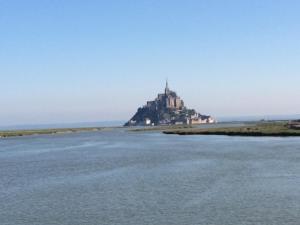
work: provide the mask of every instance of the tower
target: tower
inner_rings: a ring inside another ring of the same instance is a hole
[[[170,91],[168,85],[168,79],[166,79],[166,85],[165,90],[165,94],[168,95]]]

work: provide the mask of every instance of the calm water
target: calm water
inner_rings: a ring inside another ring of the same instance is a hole
[[[120,131],[113,131],[0,139],[0,225],[7,225],[86,225],[170,225],[194,225],[198,224],[209,225],[257,225],[264,224],[273,225],[300,224],[300,138],[262,138],[211,136],[171,136],[158,133],[132,133]]]

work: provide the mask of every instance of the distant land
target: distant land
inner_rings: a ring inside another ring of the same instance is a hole
[[[175,91],[170,90],[168,84],[167,80],[164,93],[158,94],[157,98],[153,101],[149,101],[142,107],[138,108],[137,112],[134,115],[124,126],[139,126],[176,125],[187,124],[191,125],[196,124],[215,123],[217,121],[210,116],[198,113],[196,110],[187,108],[184,104],[184,101],[177,95]]]
[[[259,121],[263,120],[270,121],[274,121],[279,120],[277,121],[288,120],[295,120],[300,119],[300,114],[293,114],[291,115],[258,115],[240,116],[223,116],[218,117],[218,121],[221,122],[245,122],[250,121],[248,122],[255,121]]]
[[[218,135],[241,136],[300,136],[300,120],[272,120],[268,121],[262,120],[261,121],[245,122],[225,122],[214,124],[207,124],[195,125],[191,124],[177,125],[161,125],[149,127],[150,126],[139,127],[134,129],[130,128],[124,128],[125,130],[130,131],[142,132],[145,131],[160,131],[166,134],[193,135]],[[116,129],[122,129],[123,126],[90,127],[58,128],[38,128],[35,125],[35,128],[29,129],[12,129],[0,130],[0,138],[24,136],[35,135],[75,133],[82,132],[87,132],[110,131]]]
[[[63,123],[54,123],[32,124],[27,124],[5,125],[0,126],[0,130],[17,130],[40,129],[53,129],[68,128],[103,127],[114,127],[123,126],[123,124],[127,121],[123,120],[115,120],[111,121],[105,121],[85,122]],[[283,120],[295,120],[300,119],[300,114],[296,114],[292,115],[265,115],[257,116],[259,115],[253,116],[222,116],[218,117],[218,123],[244,122],[252,122],[264,120],[268,121]]]
[[[126,122],[123,120],[118,120],[114,121],[109,121],[91,122],[87,122],[67,123],[63,123],[43,124],[26,124],[14,125],[4,126],[0,126],[0,130],[22,130],[41,129],[52,129],[71,128],[85,128],[104,127],[114,127],[121,126]]]
[[[112,128],[91,127],[86,127],[84,128],[69,128],[43,129],[35,129],[29,130],[31,129],[19,130],[14,130],[0,131],[0,138],[15,137],[27,136],[36,135],[43,135],[62,134],[80,132],[93,132],[100,131],[104,129],[114,129]]]
[[[190,135],[216,135],[239,136],[266,136],[287,137],[300,136],[300,120],[294,120],[296,121],[283,122],[285,121],[267,122],[259,122],[242,126],[232,127],[226,127],[204,128],[199,128],[191,127],[179,129],[173,128],[175,129],[164,130],[163,133],[167,134]]]

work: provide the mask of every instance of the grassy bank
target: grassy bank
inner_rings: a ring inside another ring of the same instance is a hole
[[[0,131],[0,137],[14,137],[19,136],[38,135],[51,134],[70,133],[78,132],[93,131],[99,131],[105,128],[95,127],[91,127],[89,128],[67,128],[49,129],[43,129],[25,130],[14,130],[4,131]]]
[[[236,127],[213,128],[190,128],[176,129],[164,130],[163,133],[167,134],[190,135],[218,135],[241,136],[300,136],[300,130],[295,129],[291,129],[286,122],[274,122],[270,123],[257,123],[256,125]]]

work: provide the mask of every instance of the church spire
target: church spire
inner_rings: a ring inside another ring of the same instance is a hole
[[[169,93],[168,80],[167,78],[166,80],[166,85],[165,90],[165,94],[168,94]]]

